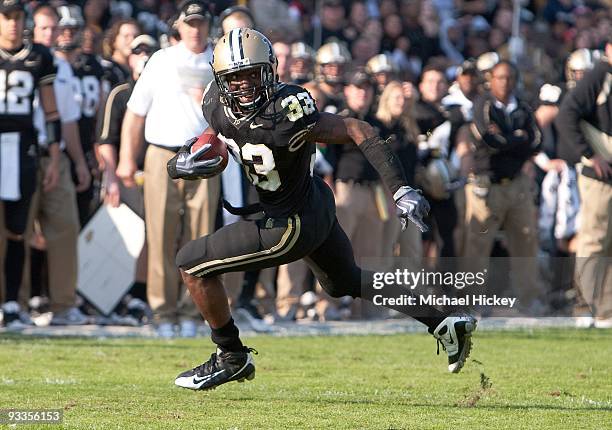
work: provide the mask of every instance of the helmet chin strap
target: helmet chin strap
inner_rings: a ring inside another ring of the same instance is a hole
[[[262,96],[258,96],[256,99],[250,102],[246,103],[241,103],[239,100],[238,103],[241,107],[248,108],[249,108],[255,105],[260,101],[261,97]]]

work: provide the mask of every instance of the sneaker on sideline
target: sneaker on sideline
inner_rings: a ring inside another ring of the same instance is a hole
[[[54,314],[51,320],[51,325],[83,325],[90,324],[91,322],[89,317],[83,313],[76,307],[71,307],[64,311],[60,312]]]

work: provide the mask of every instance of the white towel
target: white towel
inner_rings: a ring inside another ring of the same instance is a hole
[[[222,173],[222,178],[223,198],[229,202],[234,207],[242,207],[244,204],[242,189],[242,175],[240,166],[231,156],[228,161],[228,165]],[[238,221],[242,217],[229,213],[224,207],[223,212],[223,224],[228,225]]]
[[[0,200],[17,201],[21,199],[20,188],[20,167],[19,146],[20,140],[18,132],[0,134]]]
[[[580,200],[577,182],[577,178],[575,169],[566,166],[562,171],[560,175],[560,180],[558,190],[556,218],[556,222],[554,234],[556,239],[563,239],[570,238],[578,231],[578,214],[580,206]]]
[[[566,166],[559,174],[553,170],[547,173],[542,183],[542,188],[539,219],[539,228],[542,235],[542,239],[547,239],[552,227],[555,239],[565,239],[570,238],[577,232],[577,218],[580,202],[577,185],[575,170]]]

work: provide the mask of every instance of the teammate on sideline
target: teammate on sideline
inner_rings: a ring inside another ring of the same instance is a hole
[[[23,3],[15,0],[0,0],[0,145],[1,149],[0,164],[0,210],[4,211],[4,225],[0,225],[0,243],[6,238],[6,254],[4,263],[6,292],[5,302],[2,306],[4,325],[8,327],[17,326],[26,320],[17,301],[22,280],[25,255],[24,237],[31,200],[36,188],[37,156],[37,139],[34,127],[34,94],[39,91],[41,104],[45,113],[47,144],[49,161],[42,183],[44,192],[51,191],[58,184],[59,143],[61,139],[61,124],[57,108],[53,85],[56,74],[56,70],[51,52],[44,46],[24,41],[25,7]]]
[[[399,160],[367,122],[325,113],[319,113],[309,93],[301,87],[279,82],[276,67],[277,62],[270,42],[260,32],[240,27],[223,36],[215,47],[212,63],[215,79],[206,89],[203,99],[203,114],[209,125],[205,133],[215,134],[226,143],[230,152],[245,169],[249,178],[257,188],[264,217],[259,221],[239,221],[201,238],[191,241],[178,252],[176,262],[195,303],[212,330],[212,339],[218,348],[208,361],[179,375],[174,382],[178,386],[191,389],[210,389],[228,382],[252,379],[256,373],[251,354],[254,350],[243,345],[230,313],[227,296],[218,276],[226,272],[254,270],[278,265],[304,258],[328,293],[334,297],[347,296],[362,297],[362,289],[371,285],[373,274],[361,270],[355,263],[350,242],[337,222],[332,192],[324,182],[312,174],[316,142],[357,144],[392,192],[403,224],[410,220],[425,231],[423,220],[430,207],[418,191],[408,187]],[[434,308],[428,308],[425,317],[414,317],[424,324],[448,352],[449,371],[455,373],[460,370],[471,348],[471,333],[476,329],[476,320],[469,316],[446,316]],[[196,139],[191,139],[168,163],[168,172],[172,178],[197,179],[216,173],[219,160],[195,161],[208,148],[204,145],[194,157],[189,153]]]

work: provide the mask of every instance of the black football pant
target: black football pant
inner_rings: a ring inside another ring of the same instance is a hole
[[[277,266],[304,258],[320,281],[323,288],[333,297],[350,296],[357,297],[361,296],[361,269],[356,265],[350,241],[338,223],[335,214],[335,206],[332,192],[322,180],[315,178],[305,202],[304,208],[297,214],[286,217],[265,217],[256,221],[243,220],[224,227],[209,235],[192,241],[182,248],[177,255],[176,262],[179,267],[189,274],[200,277],[210,277],[229,272],[244,271],[254,271]]]
[[[252,271],[280,265],[304,258],[319,280],[323,288],[333,297],[350,296],[357,297],[361,296],[361,270],[355,263],[351,244],[335,218],[328,234],[321,238],[316,228],[316,219],[295,215],[285,219],[267,218],[257,221],[241,221],[224,227],[212,234],[190,242],[178,252],[176,261],[178,266],[189,274],[200,277],[210,277],[236,271]]]

